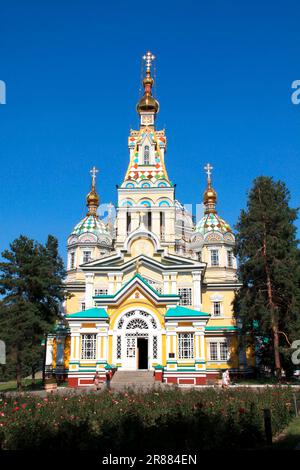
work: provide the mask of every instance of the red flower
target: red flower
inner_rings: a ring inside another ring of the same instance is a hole
[[[244,408],[240,408],[239,411],[239,413],[243,414],[243,412],[244,414],[246,410]]]
[[[17,406],[13,409],[13,411],[17,411],[21,408],[18,406]]]

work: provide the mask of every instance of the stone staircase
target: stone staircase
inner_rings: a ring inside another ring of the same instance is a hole
[[[132,388],[144,390],[149,389],[154,387],[159,387],[163,384],[156,382],[155,383],[153,371],[142,371],[138,370],[136,371],[117,371],[114,375],[111,381],[111,389],[116,391],[125,389],[126,388]]]

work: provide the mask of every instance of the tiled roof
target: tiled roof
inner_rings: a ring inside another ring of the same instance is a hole
[[[109,232],[108,231],[104,222],[100,220],[97,216],[93,215],[88,215],[77,224],[74,228],[71,234],[72,235],[76,235],[78,236],[84,233],[92,233],[96,235],[97,236],[101,235],[105,235],[110,236]]]
[[[231,232],[231,228],[228,223],[221,218],[215,213],[210,212],[212,213],[205,214],[196,225],[195,232],[200,233],[204,235],[209,232],[212,232],[217,231],[222,233]]]

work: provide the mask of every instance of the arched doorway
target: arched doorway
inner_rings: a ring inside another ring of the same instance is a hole
[[[143,309],[135,309],[122,314],[122,316],[117,320],[113,338],[114,348],[114,362],[118,364],[120,370],[143,370],[152,369],[154,364],[160,363],[161,351],[161,328],[159,323],[152,314]]]

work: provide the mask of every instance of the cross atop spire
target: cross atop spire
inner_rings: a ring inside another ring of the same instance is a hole
[[[211,163],[207,163],[205,167],[204,166],[205,173],[206,171],[208,183],[211,183],[211,176],[213,168],[210,164]]]
[[[216,209],[215,208],[217,199],[217,195],[215,190],[213,188],[211,182],[211,178],[213,167],[209,164],[211,163],[207,163],[204,169],[207,175],[207,188],[204,193],[204,203],[206,207],[205,212],[206,214],[211,213],[216,213]]]
[[[152,62],[155,58],[155,56],[149,51],[143,56],[143,60],[145,61],[146,68],[146,72],[150,73],[150,69],[151,69]]]
[[[90,173],[92,177],[92,187],[90,192],[88,193],[87,198],[88,215],[93,215],[98,217],[97,214],[97,209],[99,206],[99,197],[96,190],[96,176],[99,171],[94,165],[93,167],[90,171]]]
[[[93,167],[90,171],[90,173],[92,177],[92,188],[95,188],[96,178],[97,174],[99,171],[94,165]]]

